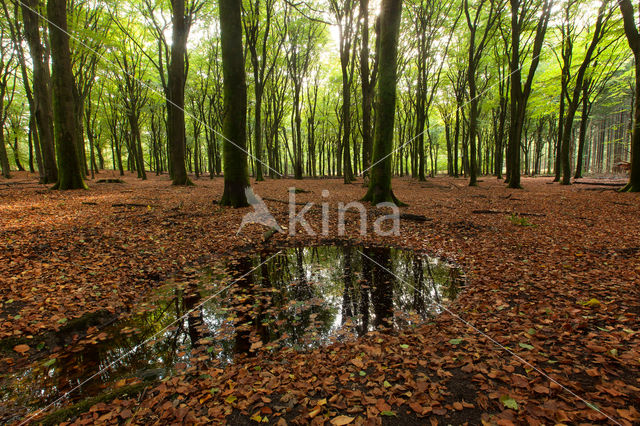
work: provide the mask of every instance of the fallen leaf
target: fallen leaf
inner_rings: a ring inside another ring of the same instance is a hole
[[[355,418],[343,415],[341,415],[331,419],[330,423],[335,426],[340,426],[349,424],[353,422]]]
[[[19,344],[21,345],[17,345],[12,349],[15,351],[23,355],[30,350],[30,347],[28,345],[24,344]]]

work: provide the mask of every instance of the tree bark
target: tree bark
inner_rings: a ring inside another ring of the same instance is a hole
[[[185,125],[184,102],[186,44],[189,30],[187,24],[185,14],[185,0],[171,0],[172,10],[172,35],[171,58],[168,70],[168,92],[169,96],[167,128],[168,142],[170,150],[172,185],[193,185],[187,175],[185,160]]]
[[[47,4],[47,13],[49,21],[49,32],[52,60],[53,106],[56,149],[58,168],[58,179],[54,189],[66,190],[71,189],[86,189],[82,174],[82,166],[79,161],[76,148],[78,143],[77,139],[76,120],[74,114],[73,78],[67,25],[66,0],[49,0]]]
[[[241,3],[235,0],[219,0],[219,5],[223,74],[224,117],[223,132],[225,139],[223,143],[224,167],[224,191],[220,204],[235,207],[248,206],[245,190],[249,187],[249,181],[247,164],[246,143],[247,94],[242,43],[243,34],[241,16]]]
[[[37,0],[21,0],[25,39],[29,47],[31,57],[33,78],[33,94],[35,106],[35,118],[37,127],[40,150],[43,166],[43,175],[41,179],[41,183],[55,183],[58,179],[58,169],[56,163],[56,152],[54,146],[54,134],[51,79],[48,62],[40,36],[40,25],[38,16],[35,12],[37,8]]]
[[[630,0],[619,0],[618,4],[622,13],[625,33],[630,47],[633,52],[635,60],[635,88],[632,137],[631,150],[631,165],[629,182],[623,189],[623,191],[634,192],[640,192],[640,36],[634,20],[634,10]]]
[[[369,188],[364,200],[377,204],[383,202],[399,202],[393,193],[391,186],[392,169],[391,156],[393,145],[393,137],[395,113],[397,77],[397,60],[398,42],[402,4],[402,0],[382,0],[380,12],[380,37],[379,72],[375,136],[373,150],[373,166],[371,170]]]

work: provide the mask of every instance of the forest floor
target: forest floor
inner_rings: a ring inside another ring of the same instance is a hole
[[[204,267],[213,260],[266,246],[279,247],[337,239],[423,250],[454,260],[467,273],[468,285],[447,311],[420,327],[394,331],[385,336],[375,331],[355,341],[337,343],[305,353],[280,352],[251,357],[223,368],[217,365],[187,368],[134,394],[98,403],[72,420],[77,423],[204,423],[225,421],[239,425],[258,420],[272,423],[389,424],[480,424],[484,422],[501,424],[600,423],[639,424],[640,395],[640,194],[621,194],[606,186],[551,184],[551,178],[523,178],[523,190],[511,190],[491,176],[482,178],[478,187],[468,188],[466,180],[440,177],[421,182],[399,177],[393,181],[395,195],[409,205],[402,212],[427,216],[427,221],[400,220],[400,236],[360,235],[358,222],[350,219],[344,236],[337,236],[337,214],[332,215],[329,236],[277,234],[263,244],[264,227],[251,224],[235,235],[244,214],[253,210],[218,207],[223,187],[222,178],[195,180],[196,187],[171,187],[166,177],[153,177],[144,182],[127,175],[122,183],[89,183],[89,191],[56,192],[36,184],[33,176],[18,175],[10,181],[0,180],[0,347],[0,372],[24,369],[31,362],[47,356],[46,350],[29,343],[81,316],[101,309],[125,314],[147,290],[172,277],[180,277],[185,268]],[[252,184],[260,197],[286,201],[291,185],[310,192],[296,194],[296,202],[355,202],[366,193],[361,181],[346,186],[339,179],[306,179],[301,181],[275,180]],[[288,204],[266,200],[267,205],[280,224],[288,224]],[[313,209],[304,217],[315,230],[321,229],[320,209]],[[98,178],[113,177],[105,171]],[[376,215],[370,214],[368,230]],[[330,196],[320,197],[325,188]]]

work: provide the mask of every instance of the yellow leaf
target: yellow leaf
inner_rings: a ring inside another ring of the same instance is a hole
[[[315,417],[321,412],[322,408],[323,407],[319,406],[317,407],[309,413],[309,418],[313,419]]]
[[[598,299],[593,298],[585,302],[582,302],[583,307],[584,306],[591,307],[599,307],[601,303],[600,302]]]

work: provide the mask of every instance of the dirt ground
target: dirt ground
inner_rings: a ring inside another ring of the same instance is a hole
[[[254,210],[223,208],[216,203],[222,194],[223,178],[195,180],[196,187],[171,187],[165,175],[142,182],[128,175],[122,183],[89,183],[89,191],[56,192],[35,183],[35,177],[18,174],[12,180],[0,180],[0,347],[0,372],[18,370],[43,355],[29,341],[87,313],[103,309],[126,313],[147,290],[191,267],[205,266],[212,261],[267,246],[277,247],[339,239],[423,250],[455,261],[465,269],[469,284],[450,309],[422,327],[387,334],[371,333],[355,342],[339,343],[307,353],[283,352],[250,358],[224,368],[214,365],[187,369],[136,394],[100,403],[72,420],[78,423],[174,423],[247,422],[341,424],[462,424],[636,423],[640,420],[640,194],[619,194],[610,186],[551,184],[551,178],[523,178],[524,190],[511,190],[491,176],[482,178],[478,187],[469,188],[466,180],[441,177],[420,182],[405,178],[393,179],[395,196],[408,204],[401,212],[426,216],[428,221],[400,220],[400,236],[359,235],[359,222],[349,214],[345,235],[338,236],[337,212],[332,213],[329,236],[275,234],[267,243],[263,242],[264,227],[251,224],[235,235],[244,214]],[[365,192],[361,181],[346,186],[338,179],[289,179],[252,183],[255,192],[262,197],[279,223],[287,225],[289,216],[287,201],[289,186],[310,191],[296,194],[296,202],[330,203],[331,208],[361,198]],[[313,209],[304,216],[317,233],[321,228],[321,209]],[[380,212],[370,205],[368,231]],[[118,177],[106,171],[96,178]]]

